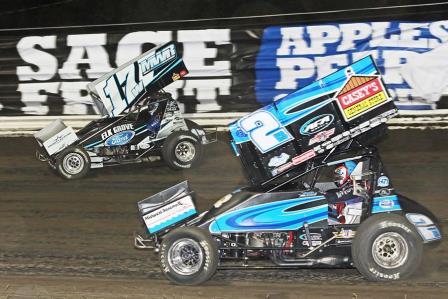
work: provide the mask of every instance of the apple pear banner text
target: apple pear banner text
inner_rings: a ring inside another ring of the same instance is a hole
[[[165,89],[178,99],[183,112],[244,112],[251,111],[275,99],[279,98],[367,55],[372,54],[382,72],[388,88],[400,109],[443,109],[448,85],[448,21],[420,22],[395,22],[334,23],[326,24],[273,26],[255,28],[228,28],[151,31],[143,25],[126,30],[124,26],[64,30],[51,30],[27,31],[3,32],[0,42],[0,115],[70,115],[96,114],[94,106],[86,89],[88,83],[151,48],[170,41],[178,42],[186,65],[190,72],[183,80],[176,81]]]
[[[448,21],[437,21],[433,22],[371,22],[315,25],[305,26],[272,26],[264,30],[263,41],[257,57],[256,68],[257,72],[256,97],[259,102],[267,103],[273,99],[281,97],[368,55],[372,55],[379,67],[388,88],[399,109],[412,110],[420,110],[437,109],[437,103],[448,90]]]

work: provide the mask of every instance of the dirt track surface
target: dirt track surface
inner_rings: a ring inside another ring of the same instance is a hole
[[[361,298],[406,298],[445,298],[448,285],[448,247],[446,242],[428,250],[422,270],[411,281],[382,284],[367,282],[353,269],[331,270],[327,269],[275,271],[220,271],[204,287],[190,288],[174,287],[164,280],[159,270],[156,256],[151,252],[133,249],[132,232],[143,229],[137,215],[136,202],[187,178],[197,196],[199,210],[205,210],[221,196],[246,183],[238,161],[232,154],[225,137],[221,136],[223,140],[208,147],[205,161],[199,168],[180,172],[170,170],[161,163],[129,165],[91,171],[84,180],[66,181],[58,177],[45,165],[34,158],[34,141],[30,138],[0,138],[0,296],[47,296],[73,298],[84,296],[101,298],[148,297],[147,291],[156,298],[224,298],[238,297],[259,298],[303,298],[317,298],[355,298],[354,293]],[[448,227],[448,173],[448,131],[390,131],[390,136],[378,146],[397,190],[427,206],[442,222],[445,233]],[[24,289],[26,294],[16,292]],[[79,292],[68,289],[70,286]]]

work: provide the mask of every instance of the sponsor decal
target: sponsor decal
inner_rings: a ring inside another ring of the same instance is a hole
[[[179,73],[181,77],[185,77],[183,76],[187,75],[188,71],[187,73],[187,70],[184,69],[179,72]]]
[[[384,209],[392,208],[394,205],[394,204],[393,200],[389,199],[384,199],[379,201],[379,207],[380,207]]]
[[[324,131],[317,133],[314,137],[309,140],[309,144],[308,145],[310,146],[316,143],[319,143],[324,141],[333,135],[334,135],[335,131],[335,128],[332,128],[332,129]]]
[[[175,102],[177,101],[168,101],[166,108],[166,111],[169,112],[173,112],[179,110],[179,107],[177,103]]]
[[[406,216],[406,218],[416,226],[423,226],[432,225],[434,224],[432,220],[427,216],[422,214],[414,213],[407,213]]]
[[[72,132],[68,130],[64,130],[59,133],[58,134],[52,143],[47,145],[48,147],[52,147],[59,143],[60,142],[71,134],[72,134]]]
[[[312,135],[316,133],[321,131],[330,125],[334,120],[334,116],[331,114],[323,114],[325,115],[320,115],[313,118],[309,120],[302,125],[300,129],[300,134],[303,135]]]
[[[273,176],[283,172],[292,167],[296,165],[298,165],[316,156],[316,152],[312,149],[300,155],[293,158],[292,157],[292,161],[281,166],[275,169],[271,172]]]
[[[353,89],[346,93],[338,97],[340,103],[343,109],[345,109],[375,94],[380,90],[379,83],[379,79],[374,79],[354,89]]]
[[[421,235],[425,242],[427,242],[441,239],[442,238],[441,234],[439,230],[436,226],[431,226],[427,227],[417,227],[417,229],[420,235]]]
[[[180,74],[174,73],[173,72],[172,79],[174,81],[179,80],[181,78]]]
[[[380,187],[385,187],[389,186],[389,178],[386,176],[380,176],[377,181],[377,186]]]
[[[311,246],[316,246],[321,245],[322,241],[322,237],[321,234],[315,233],[310,233],[311,242]],[[306,234],[303,234],[299,236],[299,239],[303,240],[302,243],[302,245],[307,246],[309,246],[309,242],[307,239],[307,238]]]
[[[282,165],[286,163],[288,160],[290,156],[289,155],[285,153],[281,153],[279,156],[275,156],[270,159],[268,163],[268,166],[271,167],[277,167]]]
[[[101,134],[101,137],[103,140],[117,133],[128,130],[133,130],[134,128],[133,124],[129,123],[130,124],[125,124],[119,125],[107,130]]]
[[[306,191],[302,193],[299,197],[308,197],[317,195],[317,192],[311,191]]]
[[[105,141],[105,145],[108,146],[113,146],[124,145],[128,143],[135,135],[135,132],[130,130],[125,131],[121,132],[120,132],[110,137]]]
[[[292,159],[292,163],[293,165],[297,165],[302,163],[316,156],[316,152],[315,151],[311,149],[304,153],[300,155],[293,158]]]
[[[228,202],[232,197],[232,194],[228,194],[224,196],[217,201],[215,202],[214,207],[217,208],[221,207],[224,203]]]
[[[311,246],[315,247],[313,246],[318,246],[322,244],[322,241],[311,241]],[[309,246],[309,242],[306,240],[302,242],[302,245],[307,246]]]
[[[353,186],[348,186],[336,192],[336,195],[338,199],[341,198],[346,195],[353,193]]]
[[[176,201],[166,205],[143,216],[143,219],[147,227],[151,233],[153,233],[167,227],[184,219],[196,213],[196,210],[191,196],[186,196]]]
[[[346,83],[342,88],[337,97],[339,105],[342,110],[344,117],[348,120],[352,119],[372,109],[389,100],[378,76],[367,76],[351,75]]]
[[[164,64],[165,63],[175,58],[176,57],[176,53],[175,46],[172,44],[156,52],[152,55],[144,59],[139,62],[142,72],[143,76],[158,68]]]
[[[315,240],[322,240],[322,238],[321,234],[317,233],[310,233],[310,237],[312,241]],[[302,240],[307,240],[307,238],[306,234],[302,234],[298,237]]]
[[[287,163],[271,171],[271,174],[274,176],[285,171],[293,166],[292,162],[288,162],[290,163]]]
[[[394,211],[401,210],[401,207],[399,203],[398,198],[396,195],[388,195],[390,196],[375,197],[373,198],[373,202],[372,213],[377,213]]]
[[[336,238],[341,239],[347,239],[354,238],[356,233],[357,232],[350,229],[342,229],[341,231],[337,232],[333,232],[333,234]]]
[[[61,151],[78,140],[78,138],[76,134],[72,128],[70,127],[66,127],[61,131],[44,142],[43,145],[47,151],[49,155],[52,155]]]
[[[375,269],[376,268],[371,267],[370,269],[369,267],[369,271],[373,274],[378,277],[392,280],[396,280],[400,279],[400,274],[399,272],[390,274],[386,274],[382,273]]]

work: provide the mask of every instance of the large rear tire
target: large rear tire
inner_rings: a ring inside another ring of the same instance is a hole
[[[195,227],[183,227],[174,230],[166,235],[162,242],[159,256],[161,269],[164,275],[171,281],[180,285],[197,285],[205,282],[211,278],[215,273],[218,265],[218,250],[217,245],[210,234],[203,229]]]
[[[202,144],[199,141],[195,135],[190,132],[186,131],[173,132],[173,133],[167,137],[163,145],[162,151],[162,155],[165,162],[170,168],[177,170],[190,168],[198,164],[202,158],[203,152]]]
[[[356,236],[352,245],[352,254],[354,265],[363,276],[372,281],[386,281],[404,279],[412,275],[418,268],[422,259],[423,250],[422,241],[415,229],[404,217],[396,214],[377,214],[364,221],[356,232]]]
[[[84,177],[87,173],[90,168],[90,158],[86,151],[79,147],[69,147],[61,152],[58,156],[56,160],[56,170],[63,178],[68,179],[78,179]]]

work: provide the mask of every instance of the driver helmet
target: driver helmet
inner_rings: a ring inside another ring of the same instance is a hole
[[[347,182],[351,181],[350,176],[356,166],[356,163],[352,161],[348,161],[344,163],[335,168],[334,175],[334,181],[337,186],[340,187],[344,186]]]

